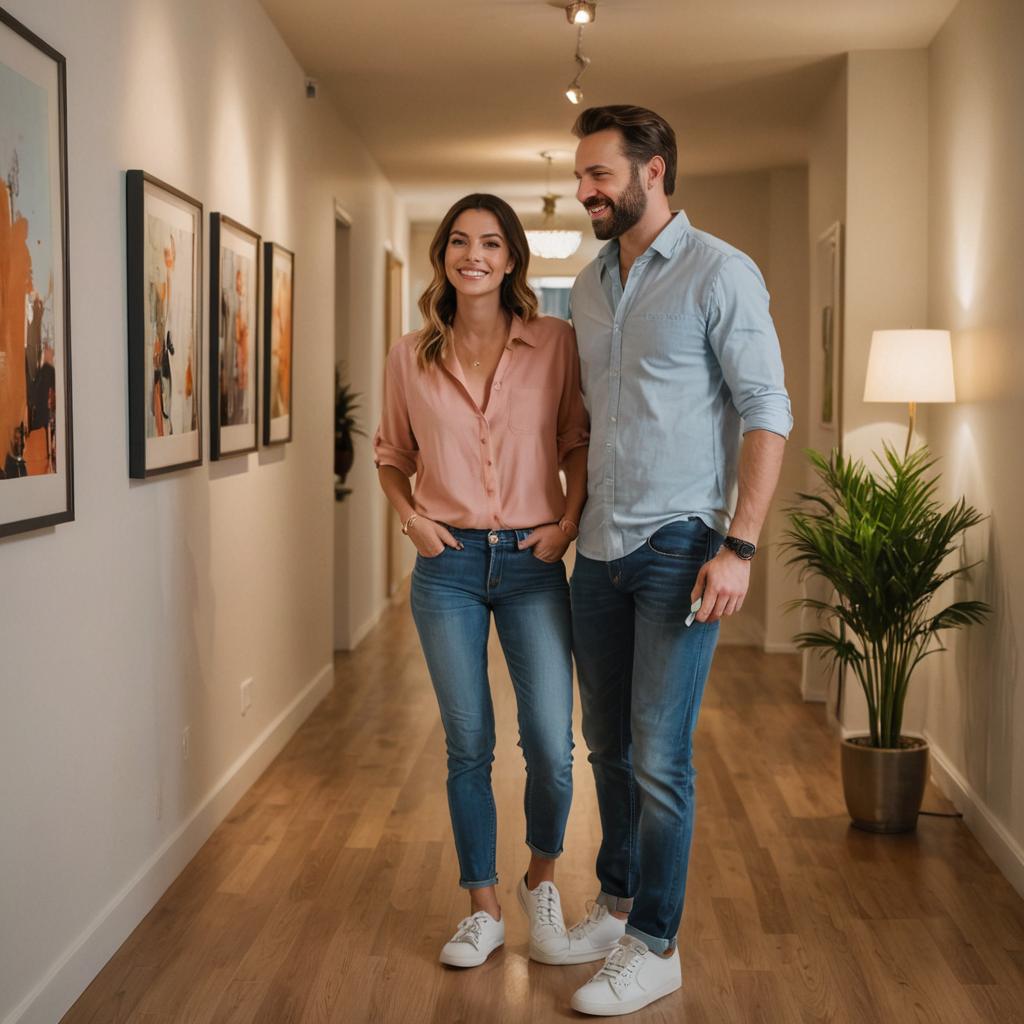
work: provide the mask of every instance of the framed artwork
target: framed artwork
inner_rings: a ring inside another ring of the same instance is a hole
[[[0,212],[0,537],[74,520],[66,125],[66,59],[0,8]]]
[[[264,352],[263,441],[265,445],[288,442],[292,437],[292,394],[294,254],[276,243],[268,242],[264,244]]]
[[[142,478],[202,464],[201,374],[202,370],[202,205],[196,200],[138,169],[126,173],[129,415],[129,460],[131,477]]]
[[[820,321],[820,351],[817,363],[820,368],[818,415],[819,426],[824,430],[837,431],[840,421],[842,342],[842,234],[840,222],[836,222],[819,238],[816,251],[817,267],[817,303]]]
[[[220,213],[210,213],[210,453],[211,459],[253,451],[257,448],[258,359],[257,354],[260,238],[256,233]]]

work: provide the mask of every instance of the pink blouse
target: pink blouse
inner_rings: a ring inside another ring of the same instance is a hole
[[[384,411],[373,442],[376,466],[394,466],[407,476],[417,475],[413,503],[417,512],[433,520],[466,529],[521,529],[559,520],[565,513],[565,499],[558,471],[568,452],[588,444],[588,421],[580,388],[580,372],[574,332],[569,322],[542,316],[526,324],[516,316],[512,321],[508,341],[495,372],[485,412],[481,412],[470,393],[457,358],[449,351],[438,365],[421,371],[416,363],[416,333],[406,335],[393,345],[386,362]]]

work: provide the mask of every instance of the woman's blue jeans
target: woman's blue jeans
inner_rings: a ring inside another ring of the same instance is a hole
[[[719,630],[718,623],[685,625],[692,589],[701,566],[717,553],[723,539],[697,518],[671,523],[659,530],[639,549],[608,563],[577,555],[572,581],[573,628],[583,716],[583,730],[594,774],[603,834],[597,861],[600,902],[616,910],[630,911],[626,930],[659,953],[673,947],[681,918],[694,820],[695,772],[692,765],[692,738]]]
[[[447,548],[434,558],[418,556],[412,578],[411,607],[444,724],[448,757],[448,799],[460,869],[460,885],[468,889],[496,885],[496,810],[490,778],[496,732],[487,668],[487,646],[492,612],[517,699],[520,746],[526,761],[525,813],[527,846],[545,858],[560,855],[572,794],[572,681],[570,605],[564,563],[545,563],[517,545],[530,530],[491,531],[450,529],[464,549]]]

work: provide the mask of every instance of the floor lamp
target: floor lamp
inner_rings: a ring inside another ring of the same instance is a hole
[[[919,402],[955,402],[955,395],[950,332],[945,330],[902,329],[898,330],[875,330],[872,337],[863,398],[864,402],[906,402],[909,406],[909,422],[904,457],[908,456],[916,419],[916,407]]]

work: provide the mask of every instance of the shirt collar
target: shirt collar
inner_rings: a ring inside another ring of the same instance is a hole
[[[532,325],[524,322],[520,316],[513,313],[506,342],[507,347],[511,347],[513,342],[520,341],[531,347],[536,347],[536,340]],[[452,345],[446,345],[442,358],[451,365],[455,360],[454,351]]]
[[[536,340],[533,336],[533,330],[531,324],[526,323],[517,315],[513,314],[509,330],[508,341],[509,346],[514,341],[519,340],[532,347],[536,347]]]
[[[684,211],[680,210],[674,213],[671,220],[653,240],[647,251],[653,250],[666,258],[671,258],[674,254],[684,236],[690,227],[690,223]],[[619,256],[619,242],[617,238],[609,241],[599,250],[598,257],[602,264],[603,269],[609,273],[617,272]]]

